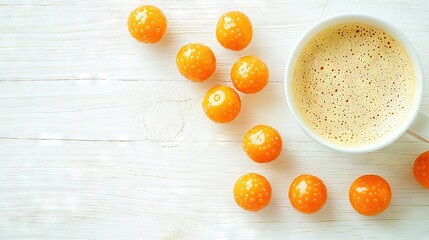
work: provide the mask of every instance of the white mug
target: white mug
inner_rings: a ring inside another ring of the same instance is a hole
[[[429,140],[429,116],[425,113],[419,110],[423,94],[423,89],[424,79],[422,67],[418,56],[413,46],[402,31],[388,23],[378,18],[363,14],[344,14],[327,18],[317,23],[308,29],[298,41],[292,50],[287,63],[285,75],[285,93],[289,109],[299,126],[313,139],[323,145],[330,148],[341,152],[354,153],[361,153],[375,151],[387,146],[396,140],[408,130],[427,141]],[[400,43],[408,54],[414,68],[416,81],[414,99],[408,115],[404,121],[393,131],[388,135],[376,142],[373,142],[366,145],[352,146],[339,145],[324,139],[317,134],[304,122],[296,107],[292,97],[292,89],[291,85],[294,68],[300,54],[304,47],[309,41],[314,36],[321,31],[329,27],[337,24],[352,23],[356,22],[368,24],[379,28],[391,35],[396,40]]]

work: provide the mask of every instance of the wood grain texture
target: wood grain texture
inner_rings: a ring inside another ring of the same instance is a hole
[[[407,34],[420,55],[426,78],[429,79],[429,1],[344,1],[336,0],[298,1],[266,0],[244,1],[195,1],[106,1],[0,0],[0,161],[0,239],[298,239],[324,239],[343,238],[364,239],[428,239],[429,193],[415,182],[412,175],[412,164],[416,156],[429,148],[428,144],[406,134],[390,146],[375,153],[352,155],[333,152],[315,143],[299,129],[287,108],[283,91],[283,75],[287,57],[297,39],[311,24],[330,15],[349,12],[364,12],[376,15],[395,24]],[[239,56],[254,54],[265,60],[270,69],[270,84],[258,95],[242,96],[243,111],[234,122],[224,125],[212,124],[201,110],[201,100],[208,88],[219,83],[229,84],[229,71],[232,64]],[[392,185],[393,197],[390,208],[383,214],[370,218],[357,215],[348,203],[348,187],[355,178],[368,172],[384,176]],[[201,84],[190,83],[182,78],[175,68],[175,56],[180,46],[189,42],[202,42],[212,47],[218,61],[218,70],[210,80]],[[126,22],[129,11],[143,3],[150,3],[161,7],[168,18],[169,24],[166,36],[158,45],[139,44],[129,37]],[[259,123],[270,124],[278,129],[284,140],[284,148],[279,159],[267,165],[256,165],[246,157],[241,148],[241,139],[247,129]],[[287,198],[287,190],[293,178],[302,173],[312,173],[322,178],[327,185],[329,197],[326,206],[316,215],[303,215],[292,209]],[[240,52],[226,51],[217,42],[213,33],[217,19],[222,13],[238,8],[249,16],[254,26],[254,39],[248,48]],[[273,199],[269,206],[259,213],[246,212],[237,207],[232,196],[232,185],[241,174],[254,171],[265,175],[273,187]],[[429,111],[429,84],[425,85],[422,110]]]

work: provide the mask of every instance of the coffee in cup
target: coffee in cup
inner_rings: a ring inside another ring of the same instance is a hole
[[[378,150],[392,143],[408,130],[416,136],[425,141],[429,141],[429,115],[419,110],[423,95],[424,83],[423,69],[417,53],[412,44],[402,31],[389,23],[370,15],[358,13],[349,13],[329,17],[316,23],[305,32],[292,49],[286,66],[284,87],[288,106],[293,117],[301,128],[313,139],[319,143],[334,150],[351,153],[363,153]]]
[[[308,41],[301,51],[293,69],[291,84],[292,97],[298,113],[307,126],[323,139],[336,145],[354,146],[365,145],[380,141],[394,131],[407,119],[414,100],[416,83],[413,63],[403,46],[384,30],[371,25],[357,22],[333,25],[319,32]]]

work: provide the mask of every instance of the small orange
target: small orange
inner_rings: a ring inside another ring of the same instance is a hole
[[[228,49],[238,51],[243,49],[248,46],[252,39],[253,31],[252,25],[248,17],[244,13],[237,11],[234,11],[223,14],[219,19],[216,28],[216,35],[217,39],[222,46]]]
[[[146,5],[135,8],[129,15],[128,20],[128,28],[130,33],[132,37],[141,42],[148,43],[155,43],[159,41],[163,36],[166,31],[167,27],[167,21],[166,17],[160,9],[154,6],[149,5]]]
[[[379,214],[389,207],[391,199],[391,189],[389,183],[383,178],[377,175],[363,175],[355,180],[351,185],[349,191],[349,199],[352,206],[357,212],[363,215],[370,216]]]
[[[252,160],[259,163],[267,163],[272,161],[276,159],[280,155],[282,148],[282,139],[280,135],[277,130],[269,126],[265,125],[257,125],[249,130],[245,135],[243,141],[242,145],[243,149]]]
[[[429,190],[429,151],[426,151],[417,157],[414,163],[413,171],[415,178],[424,188],[428,188]]]
[[[296,177],[290,186],[288,196],[292,206],[299,212],[309,214],[314,213],[321,209],[324,205],[327,199],[327,189],[325,185],[321,179],[317,177],[312,175],[305,174]]]
[[[182,47],[179,51],[176,57],[176,64],[180,73],[186,78],[192,81],[199,82],[204,81],[210,77],[214,73],[216,69],[216,59],[214,54],[211,49],[203,44],[199,43],[191,43]]]
[[[229,122],[236,118],[240,112],[241,108],[241,101],[239,96],[237,92],[233,89],[227,86],[219,85],[211,88],[206,94],[202,102],[203,109],[208,117],[213,121],[219,123],[224,123]]]
[[[269,71],[265,63],[260,59],[256,57],[252,56],[246,56],[239,59],[233,66],[231,70],[230,75],[232,82],[235,88],[240,91],[247,94],[254,93],[261,91],[268,83]]]
[[[271,199],[272,189],[270,184],[266,178],[259,174],[255,173],[249,173],[242,176],[236,181],[233,192],[236,203],[242,208],[246,210],[255,212],[260,210],[267,206]]]

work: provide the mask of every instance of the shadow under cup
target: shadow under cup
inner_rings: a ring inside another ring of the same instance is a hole
[[[423,92],[423,73],[420,61],[414,48],[403,32],[390,24],[372,16],[361,14],[346,14],[328,18],[317,23],[308,29],[295,45],[288,60],[285,75],[285,92],[288,105],[291,112],[298,125],[313,139],[323,145],[332,149],[342,152],[356,153],[371,152],[382,148],[392,143],[408,130],[418,114]],[[359,23],[369,25],[382,30],[391,36],[402,46],[403,50],[407,53],[412,66],[414,70],[415,82],[414,92],[408,113],[405,117],[404,120],[388,133],[376,141],[372,141],[367,144],[349,145],[336,143],[321,136],[306,123],[299,111],[293,97],[293,89],[292,85],[295,66],[298,60],[300,55],[307,44],[312,38],[322,31],[332,26],[342,24],[349,24]]]

